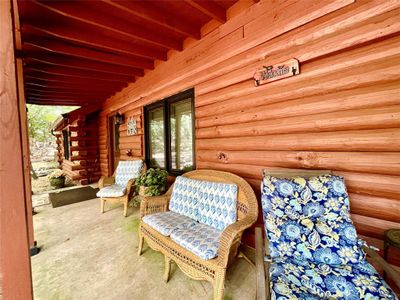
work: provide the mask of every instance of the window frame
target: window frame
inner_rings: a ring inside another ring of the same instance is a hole
[[[195,135],[195,118],[194,95],[194,89],[192,88],[169,97],[165,98],[154,103],[148,105],[144,107],[144,122],[145,128],[144,132],[145,138],[145,160],[148,167],[151,168],[150,161],[150,139],[149,112],[155,109],[159,108],[163,108],[164,120],[164,145],[165,167],[164,169],[171,175],[177,176],[187,172],[182,170],[172,169],[171,132],[170,119],[171,118],[170,109],[171,105],[186,99],[190,99],[191,103],[192,125],[192,148],[193,166],[193,170],[197,169],[196,168],[196,162]]]

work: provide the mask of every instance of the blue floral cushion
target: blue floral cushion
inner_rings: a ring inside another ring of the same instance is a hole
[[[195,225],[188,228],[183,228],[175,230],[171,233],[171,239],[184,248],[195,254],[203,259],[208,260],[213,258],[217,256],[218,252],[219,239],[222,232],[218,230],[213,227],[200,223],[196,223]]]
[[[332,266],[321,263],[317,264],[309,261],[300,261],[293,259],[287,259],[271,263],[270,271],[270,277],[271,299],[299,299],[303,300],[322,299],[337,299],[354,300],[363,299],[370,300],[397,299],[395,294],[371,265],[365,260],[356,264],[352,264],[337,266]]]
[[[182,176],[178,176],[175,181],[169,204],[169,210],[184,215],[193,219],[197,221],[198,192],[199,186],[201,185],[202,181],[184,177]]]
[[[307,179],[303,178],[283,179],[267,176],[263,177],[262,190],[262,205],[265,229],[269,240],[270,255],[273,259],[289,257],[299,259],[305,259],[313,262],[324,263],[335,266],[350,263],[356,263],[365,259],[365,254],[360,247],[365,243],[358,239],[354,226],[350,218],[348,196],[343,178],[331,175],[324,175]]]
[[[198,211],[197,220],[201,223],[211,226],[221,231],[237,220],[237,195],[238,189],[236,184],[232,184],[216,182],[202,181],[198,191]]]
[[[183,228],[187,228],[195,225],[196,221],[188,217],[171,211],[156,213],[144,216],[142,221],[147,224],[165,236],[169,236],[174,230]]]

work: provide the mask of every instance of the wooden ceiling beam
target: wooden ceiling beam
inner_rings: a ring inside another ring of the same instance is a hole
[[[45,22],[40,24],[36,23],[35,25],[27,24],[22,25],[22,30],[23,34],[39,33],[54,37],[61,41],[63,40],[84,45],[91,47],[102,49],[116,53],[121,53],[125,55],[134,55],[150,59],[157,59],[165,61],[167,60],[167,56],[166,51],[163,51],[128,42],[123,40],[119,40],[105,35],[100,32],[89,31],[85,28],[81,28],[74,26],[64,26],[53,24],[50,26]]]
[[[154,64],[153,60],[135,56],[128,56],[119,54],[109,53],[92,49],[78,45],[71,44],[63,41],[57,41],[56,39],[48,38],[36,35],[32,35],[26,34],[24,37],[23,49],[27,44],[34,49],[60,54],[101,62],[112,64],[152,70],[154,68]]]
[[[102,92],[94,90],[90,91],[91,90],[79,90],[77,91],[71,90],[52,89],[40,88],[42,89],[36,88],[27,88],[25,89],[26,93],[40,95],[90,95],[102,97],[106,97],[113,93],[110,91],[102,91]]]
[[[213,1],[193,0],[184,0],[193,7],[212,18],[222,23],[226,23],[226,13],[225,9],[220,6],[215,2]]]
[[[103,101],[107,99],[109,97],[105,96],[97,96],[99,97],[84,95],[65,95],[55,94],[51,95],[51,94],[46,95],[30,93],[25,96],[30,99],[43,100],[51,100],[55,99],[59,100],[78,101],[86,102],[97,101]]]
[[[106,99],[106,98],[97,97],[99,98],[93,97],[88,97],[87,95],[79,96],[64,96],[56,95],[50,96],[52,95],[42,96],[37,96],[28,94],[27,93],[26,98],[37,100],[56,100],[54,99],[64,100],[75,101],[79,102],[79,101],[83,102],[96,101],[102,101]]]
[[[200,29],[192,25],[187,22],[182,21],[182,19],[177,17],[172,17],[165,14],[165,13],[158,10],[157,9],[156,5],[143,1],[127,1],[105,0],[101,0],[110,5],[119,9],[127,12],[146,21],[162,26],[165,28],[196,39],[201,39]]]
[[[36,90],[41,91],[39,90],[54,91],[64,91],[79,92],[83,92],[87,91],[90,92],[107,93],[112,92],[117,90],[119,89],[111,88],[105,89],[101,89],[97,87],[93,87],[92,85],[87,85],[87,84],[78,86],[66,85],[62,86],[64,85],[55,86],[57,85],[39,84],[31,82],[27,82],[26,87],[26,89],[32,90]]]
[[[31,0],[31,3],[42,7],[64,17],[95,26],[103,30],[108,30],[114,33],[120,34],[130,38],[138,40],[138,41],[156,45],[169,49],[182,50],[182,41],[172,39],[159,34],[159,33],[149,30],[143,27],[137,26],[138,24],[129,23],[117,18],[113,18],[96,10],[96,2],[92,5],[87,5],[86,2],[81,2],[77,5],[71,5],[71,3],[62,1],[48,1],[44,2],[33,0]]]
[[[83,80],[80,78],[70,81],[49,81],[45,79],[37,79],[36,77],[32,78],[31,76],[25,76],[25,81],[27,85],[34,86],[52,88],[59,88],[82,89],[94,89],[102,91],[117,90],[124,88],[128,84],[116,84],[118,85],[104,84],[95,80]]]
[[[62,101],[46,101],[38,100],[26,99],[26,103],[30,104],[39,105],[48,105],[67,106],[82,106],[92,104],[90,103],[82,103],[74,101],[66,101],[68,102]]]
[[[35,51],[31,51],[27,50],[29,51],[24,51],[24,62],[28,63],[26,65],[44,64],[56,66],[66,67],[85,70],[103,72],[113,74],[125,75],[130,76],[143,76],[144,72],[142,69],[126,67],[117,65],[111,65],[107,63],[100,63],[82,59],[74,58],[70,58],[63,56],[55,54],[48,54]]]
[[[69,76],[79,78],[84,78],[102,80],[120,82],[126,83],[127,82],[134,82],[135,80],[134,76],[130,76],[120,75],[94,71],[78,70],[71,68],[51,66],[49,65],[36,65],[32,66],[26,66],[23,71],[27,74],[32,72],[48,74],[52,75],[56,75]]]

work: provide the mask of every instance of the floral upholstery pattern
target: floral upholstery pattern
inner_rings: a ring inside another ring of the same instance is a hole
[[[107,186],[101,189],[97,192],[96,196],[101,198],[114,197],[120,197],[125,195],[126,190],[126,186],[123,186],[114,184],[114,185]]]
[[[197,196],[199,187],[203,181],[187,178],[182,176],[178,176],[175,181],[169,204],[169,210],[184,215],[193,219],[197,221],[197,211],[198,201]]]
[[[322,263],[315,263],[307,261],[301,261],[289,258],[272,263],[270,269],[270,280],[271,299],[277,299],[281,300],[290,299],[299,299],[303,300],[320,299],[333,299],[356,300],[361,299],[372,300],[397,299],[394,293],[372,266],[366,261],[353,264],[334,266]]]
[[[140,175],[143,165],[143,161],[141,160],[132,160],[128,161],[121,161],[119,162],[116,170],[115,179],[115,184],[117,185],[124,186],[126,187],[129,180],[135,178],[136,178]]]
[[[202,181],[198,191],[198,209],[197,220],[201,223],[211,226],[221,231],[237,220],[237,194],[238,190],[237,185],[225,183],[216,182]]]
[[[171,239],[181,246],[195,254],[203,259],[208,260],[214,258],[218,255],[218,251],[219,239],[222,232],[218,230],[213,227],[199,223],[194,224],[196,225],[186,228],[182,228],[175,230],[171,233]]]
[[[265,228],[269,241],[270,254],[273,259],[289,257],[334,266],[360,262],[366,258],[361,246],[365,243],[358,239],[356,231],[350,217],[348,196],[343,178],[332,175],[324,175],[307,179],[303,178],[283,179],[267,176],[263,177],[262,192],[262,205]]]
[[[169,236],[175,230],[191,227],[196,224],[195,220],[181,214],[172,211],[163,212],[147,215],[143,217],[143,222],[147,224],[165,236]]]

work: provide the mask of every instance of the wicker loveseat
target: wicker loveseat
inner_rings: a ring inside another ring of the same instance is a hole
[[[177,178],[173,186],[163,196],[151,197],[146,197],[142,200],[140,209],[141,217],[139,232],[139,255],[141,255],[144,239],[151,248],[164,254],[165,258],[165,267],[164,280],[168,282],[171,261],[174,261],[181,270],[190,277],[197,280],[206,280],[212,283],[214,287],[214,299],[222,299],[224,291],[225,271],[237,254],[243,231],[248,228],[256,221],[258,212],[255,194],[249,184],[243,179],[231,173],[209,170],[198,170],[189,172]]]

